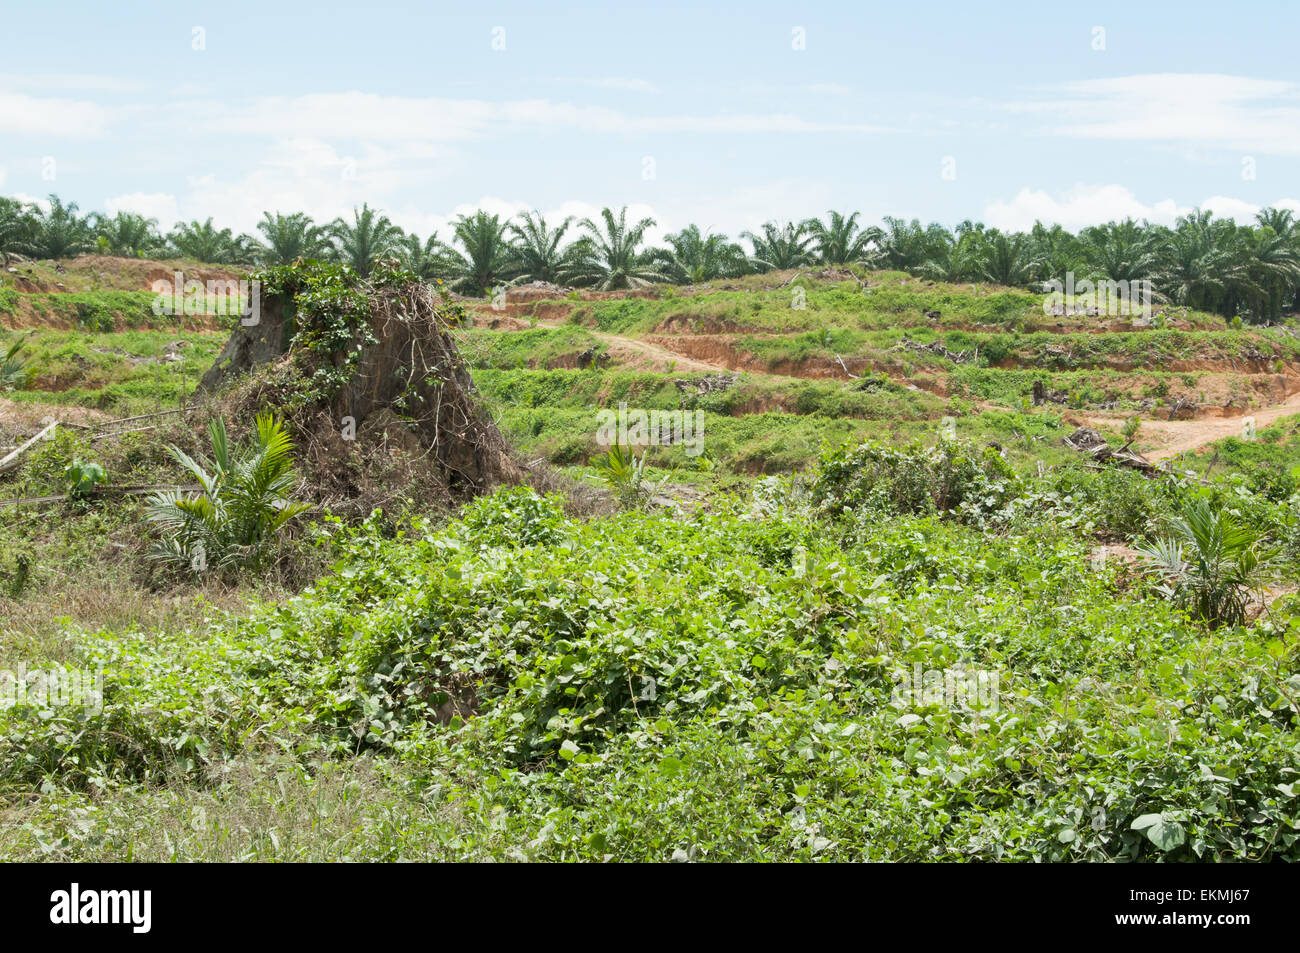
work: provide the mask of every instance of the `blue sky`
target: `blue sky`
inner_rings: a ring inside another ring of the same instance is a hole
[[[87,209],[142,211],[168,228],[179,218],[200,218],[249,232],[263,209],[303,210],[326,220],[368,200],[406,228],[448,237],[447,220],[478,207],[506,213],[534,207],[556,217],[626,204],[659,220],[655,235],[693,222],[733,234],[766,221],[857,209],[870,221],[889,214],[953,223],[969,218],[1018,229],[1040,218],[1074,227],[1128,215],[1164,222],[1197,205],[1246,220],[1263,204],[1300,208],[1300,79],[1293,47],[1300,14],[1286,3],[844,4],[649,4],[235,3],[214,4],[28,4],[6,11],[6,57],[0,65],[0,193],[36,198],[53,191]]]

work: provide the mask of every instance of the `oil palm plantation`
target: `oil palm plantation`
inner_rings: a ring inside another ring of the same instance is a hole
[[[359,209],[354,209],[351,223],[340,217],[328,226],[328,234],[334,244],[333,255],[340,261],[350,267],[363,277],[368,277],[376,260],[391,257],[397,253],[403,237],[403,231],[378,211],[365,204]]]
[[[49,199],[49,208],[38,215],[37,226],[33,240],[34,252],[38,257],[52,259],[67,259],[90,251],[94,248],[95,234],[90,216],[79,215],[79,207],[75,202],[64,204],[56,195],[50,194]]]
[[[299,259],[308,260],[325,256],[331,249],[327,228],[315,225],[305,213],[284,214],[264,212],[262,220],[256,225],[261,238],[256,250],[259,259],[263,264],[278,265],[289,264]]]
[[[879,241],[883,236],[882,230],[875,226],[861,228],[857,223],[860,213],[856,212],[846,216],[839,212],[830,209],[825,220],[810,219],[806,224],[815,244],[818,261],[823,264],[844,264],[862,261],[869,256],[872,244]]]
[[[110,254],[125,257],[146,257],[160,252],[165,244],[157,231],[157,220],[138,214],[119,210],[113,217],[94,215],[94,226],[99,246]]]
[[[664,238],[668,248],[657,251],[656,256],[661,268],[671,281],[684,284],[692,284],[743,274],[749,269],[749,261],[742,247],[728,240],[725,235],[703,232],[697,225],[692,225]]]
[[[641,250],[646,231],[655,225],[655,220],[648,217],[628,225],[625,205],[616,217],[610,208],[603,208],[599,223],[587,217],[579,223],[585,234],[574,250],[575,260],[572,273],[575,283],[589,284],[599,290],[611,290],[641,287],[669,279],[652,255]]]
[[[520,280],[562,283],[568,280],[574,265],[572,246],[562,247],[563,238],[574,220],[570,215],[553,228],[549,227],[541,212],[534,211],[522,214],[509,225],[509,232],[513,236],[512,249],[515,269]]]
[[[447,256],[449,287],[460,293],[477,296],[491,294],[493,289],[509,282],[516,274],[514,252],[506,238],[508,223],[501,220],[500,216],[480,210],[471,215],[462,215],[453,224],[453,241]]]
[[[783,227],[772,221],[762,225],[761,234],[747,231],[742,233],[742,237],[750,241],[753,249],[752,258],[759,270],[782,270],[807,266],[815,263],[817,255],[812,246],[815,239],[807,223],[787,222]]]

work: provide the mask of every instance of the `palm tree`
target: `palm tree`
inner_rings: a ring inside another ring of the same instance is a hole
[[[1226,509],[1212,507],[1206,500],[1192,500],[1171,524],[1171,536],[1135,547],[1142,557],[1145,570],[1162,580],[1164,590],[1197,619],[1212,628],[1244,623],[1250,595],[1259,592],[1268,580],[1277,551],[1261,549],[1265,534]]]
[[[11,254],[26,255],[35,254],[36,248],[33,239],[38,226],[30,206],[16,200],[0,196],[0,257],[3,261],[3,267],[8,268]]]
[[[674,234],[666,235],[665,240],[669,247],[655,253],[656,259],[670,279],[678,283],[696,283],[743,274],[748,268],[748,260],[743,249],[737,244],[728,241],[725,235],[702,232],[698,226],[693,224]]]
[[[1296,221],[1294,211],[1270,207],[1261,210],[1255,217],[1260,226],[1270,228],[1279,236],[1286,239],[1292,239],[1300,235],[1300,222]]]
[[[189,495],[176,491],[161,491],[149,499],[148,518],[161,526],[166,538],[150,553],[157,560],[184,564],[197,569],[261,565],[270,542],[290,520],[310,507],[289,497],[296,483],[292,441],[283,423],[267,412],[257,416],[255,442],[248,454],[238,460],[231,454],[224,422],[217,417],[208,425],[213,455],[206,467],[173,445],[171,455],[200,482],[202,494]]]
[[[251,261],[254,256],[251,239],[247,236],[235,237],[229,228],[217,230],[213,224],[213,220],[210,216],[205,222],[192,221],[188,223],[178,222],[166,239],[180,257],[192,259],[201,262],[224,264],[244,263]]]
[[[573,220],[572,216],[565,218],[555,229],[548,228],[546,221],[538,211],[521,214],[519,222],[512,222],[508,227],[514,237],[513,248],[513,257],[520,279],[558,283],[567,280],[574,265],[572,247],[562,249],[560,244]]]
[[[1040,267],[1040,262],[1033,256],[1028,237],[1020,232],[1012,236],[994,231],[983,249],[980,271],[986,280],[1010,287],[1023,287],[1032,282]]]
[[[815,254],[810,247],[814,239],[807,224],[788,222],[782,227],[773,222],[763,224],[761,235],[747,231],[742,233],[742,237],[748,239],[753,247],[753,260],[758,267],[767,270],[781,270],[801,267],[814,264]]]
[[[505,237],[508,224],[495,215],[480,210],[469,216],[462,215],[453,224],[453,240],[460,248],[448,248],[448,262],[449,286],[457,292],[476,296],[489,294],[492,289],[509,281],[515,272],[514,253]]]
[[[1175,303],[1188,307],[1208,309],[1226,287],[1221,276],[1227,267],[1222,254],[1214,245],[1212,233],[1194,226],[1184,227],[1181,219],[1178,228],[1169,235],[1164,245],[1159,281],[1163,292]]]
[[[94,232],[90,216],[78,215],[79,208],[76,203],[63,204],[56,195],[50,194],[49,199],[49,210],[38,216],[38,225],[34,240],[35,252],[39,257],[53,259],[70,258],[92,250],[94,246]]]
[[[1053,224],[1050,228],[1037,221],[1030,234],[1031,254],[1041,262],[1041,271],[1045,277],[1058,280],[1064,283],[1068,273],[1080,271],[1083,264],[1083,251],[1080,243],[1076,237],[1059,224]]]
[[[98,215],[93,216],[100,246],[113,255],[127,257],[142,257],[160,250],[164,242],[157,232],[157,220],[135,213],[120,211],[111,217]]]
[[[257,227],[264,240],[258,244],[257,251],[259,260],[266,264],[285,265],[300,259],[307,260],[319,258],[331,251],[327,228],[315,225],[309,216],[300,212],[287,215],[265,212]]]
[[[933,280],[956,283],[968,280],[975,275],[981,273],[978,242],[974,233],[966,231],[955,238],[950,237],[918,268],[919,273]]]
[[[14,389],[20,386],[25,382],[27,374],[26,363],[20,352],[25,348],[26,341],[24,335],[19,335],[8,346],[0,359],[0,391],[6,391]]]
[[[1140,226],[1130,218],[1118,223],[1113,222],[1084,229],[1081,237],[1085,258],[1094,268],[1100,278],[1116,282],[1123,281],[1132,282],[1154,280],[1160,264],[1158,239],[1153,232]]]
[[[642,254],[639,250],[647,230],[656,224],[653,218],[644,218],[629,226],[626,220],[627,207],[623,206],[616,219],[610,208],[604,208],[601,213],[603,228],[590,218],[583,219],[580,225],[587,233],[574,250],[575,260],[572,277],[577,281],[588,283],[601,290],[643,287],[655,282],[668,280],[666,276],[655,262],[652,255]]]
[[[389,257],[397,251],[403,236],[402,230],[382,215],[364,203],[360,210],[354,209],[352,224],[340,218],[330,224],[328,231],[335,244],[334,255],[364,278],[368,277],[375,259]]]
[[[1247,266],[1256,292],[1252,297],[1251,312],[1262,320],[1273,320],[1280,316],[1283,298],[1287,290],[1295,287],[1300,280],[1300,254],[1287,236],[1277,234],[1271,226],[1240,229],[1248,261]]]
[[[943,245],[951,239],[946,230],[936,224],[924,229],[916,218],[909,222],[895,217],[889,216],[884,218],[885,228],[876,239],[877,248],[869,260],[874,266],[904,271],[913,271],[918,269],[928,260],[941,253]]]
[[[1262,209],[1257,215],[1257,221],[1261,227],[1269,228],[1300,257],[1300,223],[1292,211],[1273,208]],[[1290,290],[1292,297],[1289,307],[1293,310],[1300,310],[1300,280],[1290,280]]]
[[[436,233],[430,235],[428,239],[422,243],[417,235],[413,234],[404,235],[398,255],[405,268],[424,280],[435,278],[448,271],[447,250],[438,239]]]
[[[806,225],[816,244],[818,260],[823,264],[843,264],[861,261],[868,256],[869,246],[883,237],[883,231],[877,227],[859,228],[857,221],[860,213],[855,212],[847,217],[831,209],[825,222],[815,218],[807,221]]]

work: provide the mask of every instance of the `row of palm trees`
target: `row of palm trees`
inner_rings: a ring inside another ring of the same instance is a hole
[[[338,259],[365,275],[379,258],[395,258],[424,278],[441,278],[455,291],[478,296],[512,283],[532,280],[610,290],[659,283],[693,284],[771,270],[853,264],[903,271],[944,282],[983,282],[1039,290],[1042,282],[1074,274],[1076,280],[1151,281],[1157,299],[1256,322],[1276,320],[1285,312],[1300,310],[1300,223],[1290,210],[1268,208],[1249,226],[1194,210],[1171,227],[1127,220],[1072,231],[1038,223],[1028,232],[1007,232],[967,220],[953,229],[887,216],[881,226],[859,224],[859,213],[828,212],[824,219],[765,224],[758,232],[741,232],[740,242],[693,225],[666,236],[661,247],[648,247],[645,233],[656,224],[651,217],[629,222],[626,210],[603,209],[599,217],[550,223],[537,211],[509,218],[481,211],[455,219],[449,241],[405,232],[381,212],[363,204],[350,218],[319,225],[304,213],[265,213],[255,236],[233,234],[207,222],[182,222],[162,236],[155,220],[127,212],[82,215],[76,205],[51,196],[47,210],[0,197],[0,253],[59,259],[90,252],[139,257],[179,256],[212,263],[277,264],[310,258]]]

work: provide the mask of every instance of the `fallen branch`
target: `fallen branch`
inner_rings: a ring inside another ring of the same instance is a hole
[[[1078,452],[1086,454],[1098,463],[1109,463],[1127,467],[1145,473],[1157,472],[1156,466],[1139,454],[1128,449],[1131,441],[1118,449],[1111,447],[1097,431],[1088,428],[1080,427],[1062,440],[1065,444]]]
[[[91,492],[89,498],[101,496],[138,496],[163,491],[194,492],[203,492],[203,487],[196,485],[187,486],[175,485],[129,485],[127,486],[97,486]],[[0,507],[67,501],[69,497],[65,494],[8,499],[0,499]]]
[[[57,428],[59,422],[55,421],[48,425],[33,437],[0,460],[0,472],[4,472],[17,466],[21,456],[24,452],[39,441],[45,438]]]

